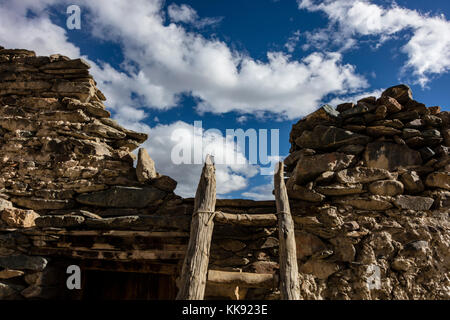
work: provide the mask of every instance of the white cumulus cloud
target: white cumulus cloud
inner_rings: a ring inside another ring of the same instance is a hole
[[[322,11],[327,15],[332,26],[336,26],[335,34],[331,33],[331,28],[319,30],[316,37],[314,32],[309,35],[310,44],[322,47],[328,42],[340,39],[342,46],[346,45],[346,49],[357,44],[354,38],[364,36],[377,36],[378,46],[401,32],[407,32],[407,43],[402,45],[401,50],[407,56],[407,60],[402,70],[404,74],[411,70],[417,82],[423,86],[429,82],[432,76],[448,72],[450,68],[450,21],[443,16],[432,16],[428,14],[419,13],[418,11],[400,7],[394,3],[391,7],[387,8],[372,3],[368,0],[327,0],[323,1],[305,0],[298,0],[299,8],[311,11]]]

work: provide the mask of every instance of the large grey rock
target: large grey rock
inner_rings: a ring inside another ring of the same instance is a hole
[[[376,168],[358,167],[347,169],[338,172],[337,177],[338,181],[342,183],[348,183],[352,184],[359,183],[366,183],[375,181],[379,180],[390,179],[394,179],[395,175],[384,169]]]
[[[351,165],[355,157],[354,155],[347,155],[343,153],[332,152],[334,153],[329,153],[310,156],[302,156],[297,163],[297,165],[294,171],[295,179],[296,184],[301,184],[307,181],[314,179],[322,173],[328,171],[336,171],[345,169]]]
[[[430,209],[434,202],[434,199],[427,197],[412,196],[404,195],[400,195],[395,199],[394,203],[399,209],[410,210],[421,211]]]
[[[400,103],[403,104],[413,99],[412,92],[409,86],[405,85],[406,84],[402,84],[400,85],[394,86],[387,89],[382,93],[382,97],[391,97],[395,99]]]
[[[151,186],[142,188],[115,186],[107,190],[79,195],[76,199],[79,203],[95,206],[104,207],[140,208],[143,208],[162,199],[166,196],[166,192]]]
[[[373,168],[381,168],[393,171],[401,167],[406,168],[413,166],[417,166],[422,164],[421,154],[417,151],[413,150],[406,146],[391,143],[381,142],[375,142],[367,145],[364,154],[364,159],[368,167]]]
[[[331,126],[330,127],[318,125],[311,131],[304,131],[300,137],[295,140],[295,142],[299,147],[304,148],[321,149],[319,150],[333,149],[341,147],[345,145],[353,144],[358,145],[362,144],[363,145],[367,144],[370,140],[370,138],[364,135],[362,135],[349,131]]]
[[[138,181],[142,183],[145,183],[153,179],[157,176],[157,174],[154,161],[151,158],[145,148],[140,148],[138,153],[138,157],[136,169],[136,173]]]
[[[46,258],[36,256],[20,255],[11,255],[13,256],[0,257],[0,266],[6,269],[14,269],[23,270],[23,269],[36,271],[40,271],[44,270],[48,262]]]

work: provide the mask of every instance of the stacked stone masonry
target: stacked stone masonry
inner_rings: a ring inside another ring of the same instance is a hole
[[[63,56],[38,57],[32,51],[0,49],[0,299],[80,299],[65,288],[66,266],[77,263],[84,270],[149,273],[179,277],[188,239],[194,200],[181,198],[174,193],[176,181],[155,171],[155,163],[144,149],[140,148],[137,157],[132,153],[147,139],[147,135],[123,128],[112,119],[104,104],[105,99],[89,72],[89,64],[81,59],[72,60]],[[380,98],[369,97],[353,103],[322,107],[293,126],[290,137],[292,148],[285,162],[288,174],[287,185],[295,227],[301,298],[306,299],[450,299],[450,235],[449,231],[450,185],[450,115],[436,107],[428,107],[414,100],[409,87],[402,85],[386,90]],[[209,269],[275,275],[278,271],[278,237],[275,201],[217,200],[216,215]],[[279,299],[277,286],[248,288],[207,283],[206,298],[249,299]],[[244,219],[264,215],[257,225],[225,222],[226,213],[239,215]]]

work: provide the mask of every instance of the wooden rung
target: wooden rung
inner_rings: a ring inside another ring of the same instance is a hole
[[[277,224],[277,216],[274,214],[235,214],[218,211],[215,214],[215,221],[219,223],[246,226],[253,226],[258,227],[273,226]]]
[[[226,285],[232,285],[241,287],[252,288],[265,288],[270,289],[277,288],[279,279],[277,274],[261,274],[255,273],[235,272],[231,272],[215,270],[209,270],[207,280],[209,284]]]

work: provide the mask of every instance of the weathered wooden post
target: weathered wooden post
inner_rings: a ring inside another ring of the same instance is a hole
[[[295,239],[294,226],[293,220],[291,215],[288,197],[284,179],[284,166],[283,162],[279,162],[275,171],[274,178],[275,195],[278,218],[279,234],[279,244],[280,286],[281,300],[300,300],[300,289]]]
[[[212,156],[207,155],[196,193],[195,199],[194,210],[191,223],[189,244],[186,253],[183,265],[178,294],[176,300],[203,300],[207,277],[211,241],[214,224],[214,216],[216,200],[216,188],[215,169]]]

